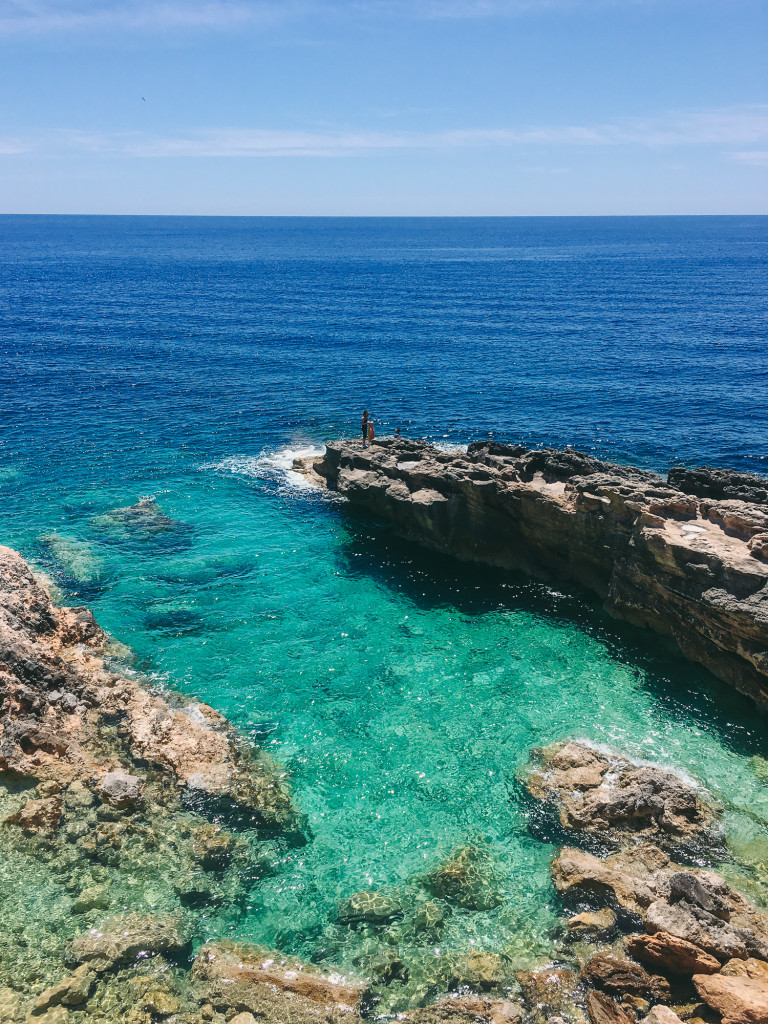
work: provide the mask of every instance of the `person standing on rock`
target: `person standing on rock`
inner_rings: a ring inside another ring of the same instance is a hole
[[[368,444],[371,445],[373,444],[375,436],[374,426],[374,422],[372,418],[368,420]]]
[[[362,420],[362,426],[363,448],[367,447],[368,431],[368,411],[367,409],[363,411]]]

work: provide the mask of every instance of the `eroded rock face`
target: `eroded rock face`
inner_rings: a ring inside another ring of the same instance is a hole
[[[710,974],[718,972],[721,966],[718,960],[693,943],[664,932],[658,932],[654,935],[631,935],[625,941],[626,951],[641,962],[661,970],[665,973],[690,977],[694,974]]]
[[[722,1016],[722,1024],[764,1024],[768,1019],[768,981],[753,978],[717,975],[697,975],[692,978],[697,991],[704,1002]]]
[[[416,1024],[523,1024],[523,1011],[516,1002],[509,1000],[495,1000],[472,998],[455,998],[441,1003],[410,1011],[400,1016],[399,1019]]]
[[[768,707],[768,564],[764,557],[765,545],[752,539],[768,533],[764,498],[768,485],[759,478],[716,482],[711,470],[704,485],[689,472],[672,472],[668,481],[649,472],[602,462],[572,450],[533,450],[490,442],[472,443],[466,452],[444,453],[425,443],[388,437],[365,450],[357,441],[328,442],[324,456],[306,469],[356,504],[392,522],[405,536],[468,561],[520,570],[547,580],[572,580],[598,593],[610,614],[672,637],[685,655]]]
[[[530,772],[526,780],[526,786],[535,798],[555,803],[563,827],[594,834],[618,842],[628,839],[635,844],[638,837],[676,841],[696,837],[713,823],[714,814],[690,786],[671,773],[652,766],[638,766],[619,756],[602,753],[584,744],[571,741],[545,748],[539,752],[540,767]]]
[[[281,997],[291,1000],[290,1010],[282,1009],[298,1019],[316,1019],[320,1009],[327,1020],[356,1018],[365,988],[339,975],[328,974],[308,964],[256,946],[226,942],[204,945],[193,963],[193,976],[205,983],[215,1005],[248,1011],[258,1016],[279,1016],[280,1012],[274,1005]]]

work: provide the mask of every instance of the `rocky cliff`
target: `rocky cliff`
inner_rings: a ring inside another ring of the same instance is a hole
[[[524,571],[541,579],[573,581],[599,594],[610,614],[672,637],[685,655],[768,708],[768,493],[764,479],[717,470],[672,470],[668,481],[648,471],[602,462],[572,450],[533,450],[490,442],[472,443],[466,452],[445,453],[425,443],[392,438],[365,449],[356,441],[328,443],[324,456],[307,469],[354,503],[394,523],[402,534],[429,547],[471,561]]]

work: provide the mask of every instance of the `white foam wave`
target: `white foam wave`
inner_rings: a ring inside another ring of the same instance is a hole
[[[225,472],[274,483],[279,487],[295,490],[312,490],[316,486],[302,473],[293,468],[294,459],[305,459],[322,455],[325,448],[314,446],[286,447],[275,450],[267,450],[256,456],[238,455],[227,457],[216,463],[204,465],[200,469]]]
[[[439,450],[448,454],[462,453],[466,453],[468,449],[468,445],[449,442],[447,441],[430,441],[431,446]]]

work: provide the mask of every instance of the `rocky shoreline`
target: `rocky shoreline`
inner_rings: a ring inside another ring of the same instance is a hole
[[[491,911],[500,904],[493,856],[474,838],[397,892],[360,891],[341,901],[335,926],[340,938],[363,929],[376,950],[352,977],[319,965],[220,937],[206,941],[207,910],[236,911],[260,874],[259,844],[278,836],[288,844],[311,842],[280,767],[244,742],[215,710],[165,692],[152,692],[141,679],[109,666],[109,641],[86,609],[57,607],[18,554],[0,547],[0,854],[19,864],[19,893],[49,875],[58,887],[58,927],[34,932],[25,918],[4,916],[0,966],[0,1022],[52,1024],[144,1024],[357,1022],[382,1016],[383,997],[420,971],[418,1004],[396,1015],[412,1024],[718,1024],[764,1024],[768,1019],[768,896],[757,877],[749,900],[706,866],[726,859],[719,809],[706,795],[672,773],[573,741],[536,751],[521,782],[538,814],[551,816],[570,840],[551,863],[561,920],[535,964],[523,965],[513,950],[489,951],[472,939],[462,951],[442,950],[441,937],[447,916]],[[761,855],[768,873],[767,839]]]
[[[672,638],[683,654],[754,700],[761,708],[768,708],[768,480],[721,470],[671,470],[667,480],[648,471],[602,462],[572,450],[534,450],[488,442],[471,443],[466,452],[446,453],[425,443],[398,438],[385,438],[365,450],[359,441],[328,442],[323,456],[297,465],[318,482],[395,525],[404,536],[467,561],[519,570],[547,581],[572,581],[598,594],[609,614]]]

